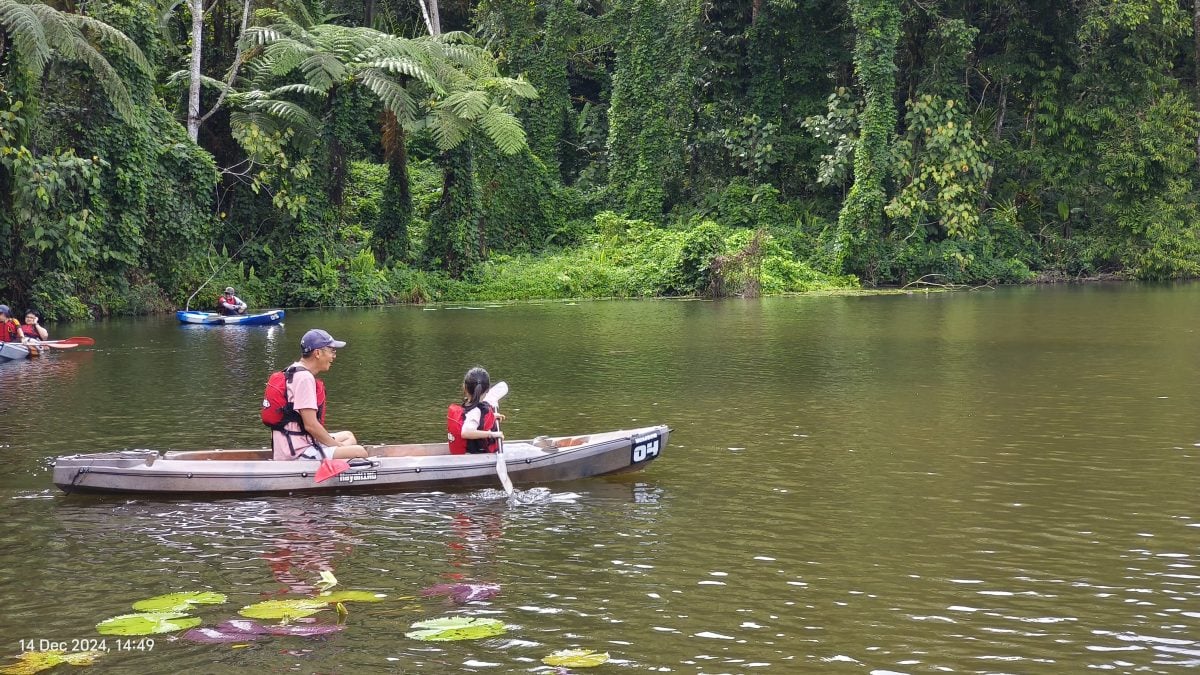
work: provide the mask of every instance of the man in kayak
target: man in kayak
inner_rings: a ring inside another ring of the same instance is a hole
[[[23,336],[19,322],[15,319],[11,317],[11,309],[6,305],[0,304],[0,342],[22,342]]]
[[[218,299],[217,306],[218,312],[223,315],[241,315],[246,313],[247,308],[247,304],[235,295],[234,287],[227,287],[222,296]]]
[[[329,432],[324,425],[325,411],[325,386],[316,376],[328,370],[336,358],[337,350],[346,346],[346,342],[334,339],[329,333],[321,329],[314,329],[305,333],[301,341],[301,359],[283,371],[272,375],[267,384],[263,403],[262,420],[272,431],[273,459],[278,460],[349,458],[367,457],[367,453],[350,431]]]

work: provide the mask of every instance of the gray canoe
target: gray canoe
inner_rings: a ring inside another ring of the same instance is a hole
[[[313,460],[273,461],[270,449],[156,452],[150,449],[64,456],[55,460],[53,483],[66,492],[152,493],[182,495],[214,495],[280,493],[435,490],[479,486],[499,487],[495,454],[450,455],[447,443],[422,444],[368,446],[369,458],[351,461],[351,469],[317,484],[313,478],[321,462]],[[517,485],[536,485],[554,481],[572,480],[638,470],[661,455],[667,444],[670,429],[664,425],[570,437],[545,437],[524,441],[505,441],[503,454],[509,477]]]
[[[0,342],[0,362],[4,362],[29,358],[30,356],[30,348],[22,343],[12,342]]]

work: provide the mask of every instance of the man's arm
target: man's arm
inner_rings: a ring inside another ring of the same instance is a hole
[[[303,422],[303,427],[306,433],[310,435],[315,440],[325,446],[334,447],[340,445],[338,441],[332,437],[317,417],[317,410],[309,408],[298,409],[298,412]]]

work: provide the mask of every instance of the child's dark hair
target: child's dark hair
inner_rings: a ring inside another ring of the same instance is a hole
[[[31,315],[40,320],[41,316],[39,312],[35,309],[30,309],[26,310],[25,316],[29,316]]]
[[[464,378],[463,384],[467,394],[467,403],[473,404],[479,402],[483,396],[490,388],[490,378],[488,373],[484,368],[476,366],[470,369],[466,374]]]

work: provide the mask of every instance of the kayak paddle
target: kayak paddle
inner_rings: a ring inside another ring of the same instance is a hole
[[[508,475],[506,464],[503,454],[503,439],[499,439],[498,449],[496,453],[496,463],[497,473],[501,483],[507,495],[511,496],[514,490],[513,485]],[[498,406],[499,401],[508,393],[508,386],[506,382],[501,381],[489,389],[489,391],[484,395],[483,400],[491,404],[494,408]],[[497,420],[496,425],[499,430],[499,421]]]
[[[95,340],[90,337],[84,337],[72,337],[64,339],[40,342],[39,345],[54,348],[71,348],[79,346],[91,346],[95,344]]]

